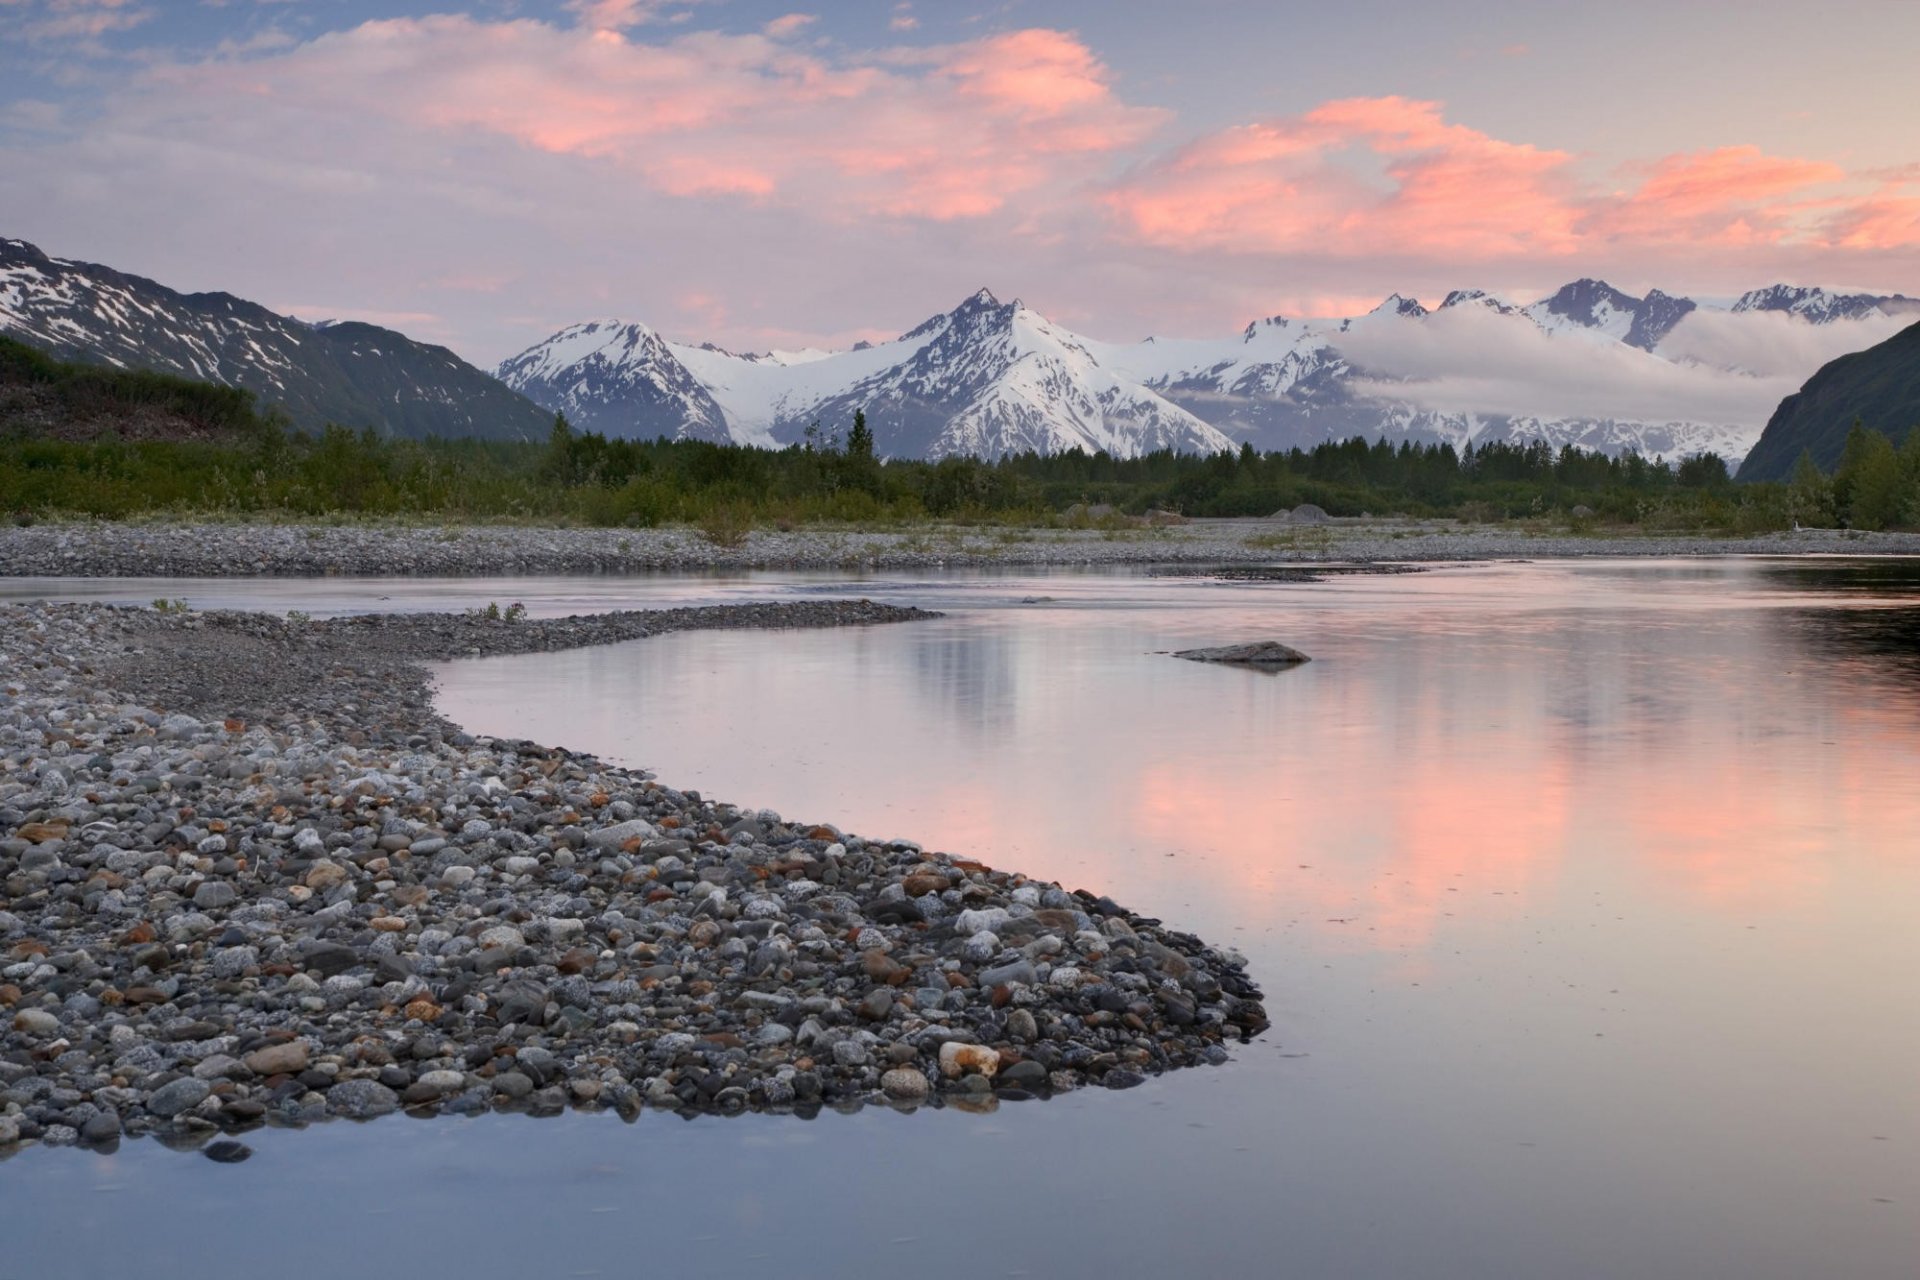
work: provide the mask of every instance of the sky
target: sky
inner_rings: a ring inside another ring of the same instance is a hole
[[[352,0],[0,0],[0,233],[192,290],[226,290],[293,314],[383,322],[488,366],[574,321],[615,316],[736,349],[844,345],[896,335],[984,286],[1100,339],[1225,335],[1264,315],[1356,315],[1394,291],[1434,304],[1450,289],[1475,286],[1524,303],[1581,276],[1716,299],[1778,281],[1920,295],[1920,142],[1909,62],[1920,41],[1920,5],[1889,3],[1555,3],[1545,0],[1403,3],[844,1],[829,6],[730,0],[474,0],[382,5]]]

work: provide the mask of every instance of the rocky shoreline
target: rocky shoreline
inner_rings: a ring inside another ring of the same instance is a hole
[[[1267,1019],[1240,957],[1097,897],[960,858],[726,805],[563,749],[471,736],[434,715],[421,661],[483,653],[533,652],[697,628],[878,625],[929,615],[863,601],[824,601],[533,620],[445,614],[309,620],[51,604],[0,606],[0,1158],[32,1144],[106,1146],[140,1133],[223,1160],[245,1159],[244,1129],[387,1114],[659,1108],[684,1114],[956,1105],[975,1108],[1087,1086],[1128,1087],[1157,1072],[1227,1059],[1226,1043],[1263,1031]]]
[[[721,545],[690,529],[595,529],[497,525],[60,523],[0,527],[0,577],[485,576],[624,574],[661,571],[1122,565],[1424,562],[1524,558],[1766,554],[1920,554],[1920,535],[1806,531],[1743,538],[1686,536],[1581,536],[1434,521],[1341,521],[1312,526],[1250,519],[1199,520],[1153,529],[1014,529],[944,526],[899,530],[755,530],[736,545]]]

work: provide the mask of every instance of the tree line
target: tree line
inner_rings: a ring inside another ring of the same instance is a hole
[[[154,513],[312,518],[332,515],[572,522],[604,526],[802,524],[941,520],[1053,524],[1104,505],[1124,515],[1164,509],[1192,517],[1265,516],[1309,502],[1334,515],[1450,516],[1473,520],[1556,519],[1580,526],[1757,532],[1794,527],[1900,528],[1920,520],[1920,433],[1899,449],[1881,433],[1857,425],[1838,468],[1829,476],[1804,457],[1788,483],[1734,484],[1724,459],[1710,452],[1672,462],[1527,441],[1495,441],[1466,446],[1354,438],[1283,450],[1184,454],[1163,450],[1131,458],[1082,451],[930,460],[878,458],[864,412],[842,431],[817,426],[782,450],[691,441],[621,439],[575,428],[558,414],[546,441],[400,440],[334,426],[313,434],[289,431],[282,419],[254,412],[246,394],[150,375],[62,373],[59,363],[1,352],[0,373],[50,386],[69,380],[75,402],[92,409],[158,400],[220,430],[216,438],[179,440],[59,439],[0,425],[0,508],[22,519],[61,515],[115,518]]]

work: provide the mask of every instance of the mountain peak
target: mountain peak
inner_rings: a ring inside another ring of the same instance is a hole
[[[1732,307],[1733,312],[1782,312],[1818,324],[1844,319],[1857,319],[1874,312],[1890,315],[1908,314],[1920,310],[1920,301],[1901,295],[1841,294],[1816,286],[1800,286],[1777,283],[1770,286],[1743,294]]]
[[[1391,314],[1410,317],[1419,317],[1428,314],[1427,310],[1417,299],[1409,298],[1394,291],[1368,314],[1375,315]]]

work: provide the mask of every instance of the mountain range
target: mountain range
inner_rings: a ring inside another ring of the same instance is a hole
[[[1710,450],[1736,461],[1755,443],[1765,411],[1695,415],[1521,413],[1457,394],[1441,404],[1391,360],[1355,356],[1433,338],[1455,320],[1473,320],[1479,336],[1526,364],[1542,348],[1598,354],[1626,378],[1698,366],[1700,357],[1676,341],[1698,314],[1780,313],[1778,324],[1825,326],[1920,313],[1920,299],[1774,284],[1719,307],[1655,290],[1639,297],[1592,278],[1576,281],[1533,303],[1519,306],[1478,290],[1453,291],[1433,310],[1396,293],[1362,316],[1333,319],[1264,318],[1222,339],[1152,339],[1117,344],[1076,334],[1018,301],[1002,302],[985,288],[891,340],[843,349],[747,353],[672,341],[642,323],[610,319],[569,326],[484,373],[447,350],[368,323],[308,324],[225,293],[185,294],[108,267],[50,257],[25,241],[0,239],[0,330],[62,358],[170,372],[247,388],[307,429],[330,421],[399,435],[542,439],[556,410],[581,427],[620,437],[667,437],[776,446],[801,440],[812,426],[843,432],[856,410],[865,410],[882,455],[924,457],[1081,449],[1130,456],[1154,450],[1282,449],[1357,436],[1455,444],[1513,439],[1670,458]],[[1749,373],[1729,363],[1723,370],[1735,382]]]
[[[714,346],[675,343],[641,323],[608,319],[571,326],[499,365],[501,380],[583,425],[616,435],[665,436],[776,445],[800,439],[811,425],[843,430],[855,409],[866,409],[882,454],[914,457],[1083,449],[1130,455],[1152,450],[1283,449],[1356,436],[1452,443],[1537,439],[1607,452],[1676,457],[1712,450],[1736,462],[1757,439],[1760,422],[1524,415],[1435,409],[1393,393],[1394,376],[1356,364],[1346,352],[1357,337],[1420,324],[1456,308],[1478,308],[1516,342],[1531,334],[1620,348],[1623,359],[1650,367],[1693,359],[1662,350],[1670,334],[1702,304],[1655,290],[1639,298],[1596,280],[1582,279],[1531,305],[1516,306],[1475,290],[1455,291],[1433,310],[1395,293],[1364,316],[1332,320],[1262,319],[1231,338],[1105,342],[1075,334],[1017,301],[1003,303],[984,289],[893,340],[846,350],[736,354]],[[1745,294],[1723,310],[1733,314],[1777,312],[1812,326],[1920,311],[1920,299],[1778,285]]]
[[[418,342],[394,330],[359,322],[309,324],[226,293],[183,294],[147,279],[102,266],[50,257],[26,241],[0,238],[0,331],[60,358],[130,369],[145,369],[246,388],[264,405],[281,408],[296,427],[313,431],[329,423],[409,437],[545,438],[553,415],[443,347]]]

